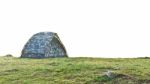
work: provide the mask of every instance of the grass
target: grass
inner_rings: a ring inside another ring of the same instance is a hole
[[[21,58],[9,57],[0,57],[0,84],[150,84],[150,59],[142,58],[129,58],[124,59],[118,58],[114,59],[94,58],[58,58],[38,59]],[[108,70],[110,70],[118,74],[116,77],[112,78],[107,77],[104,73]]]

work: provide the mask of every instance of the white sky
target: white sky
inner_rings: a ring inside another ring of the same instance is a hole
[[[107,57],[131,57],[146,56],[150,56],[150,0],[0,0],[0,55],[13,54],[11,55],[19,56],[24,45],[32,35],[38,32],[45,31],[50,31],[57,32],[65,46],[67,50],[70,57],[75,56]]]

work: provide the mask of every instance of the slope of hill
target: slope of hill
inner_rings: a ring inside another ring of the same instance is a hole
[[[150,59],[135,58],[129,59],[124,59],[118,58],[114,59],[94,58],[58,58],[38,59],[19,58],[11,57],[0,57],[0,84],[150,84]],[[111,73],[115,75],[111,77],[110,77],[106,74],[108,74],[107,70],[111,71]]]

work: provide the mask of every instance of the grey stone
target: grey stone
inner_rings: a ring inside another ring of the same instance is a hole
[[[105,73],[108,78],[113,78],[117,75],[112,71],[109,70]]]
[[[58,36],[57,33],[51,32],[42,32],[38,33],[32,36],[30,40],[29,38],[29,40],[24,47],[22,51],[21,57],[24,58],[41,58],[56,57],[67,57],[67,53],[65,48]]]

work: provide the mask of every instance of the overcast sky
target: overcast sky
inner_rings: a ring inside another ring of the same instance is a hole
[[[0,0],[0,55],[12,54],[19,57],[22,49],[24,45],[32,35],[38,32],[45,31],[52,31],[58,33],[67,50],[70,57],[80,56],[103,57],[133,57],[146,56],[150,56],[150,0]]]

